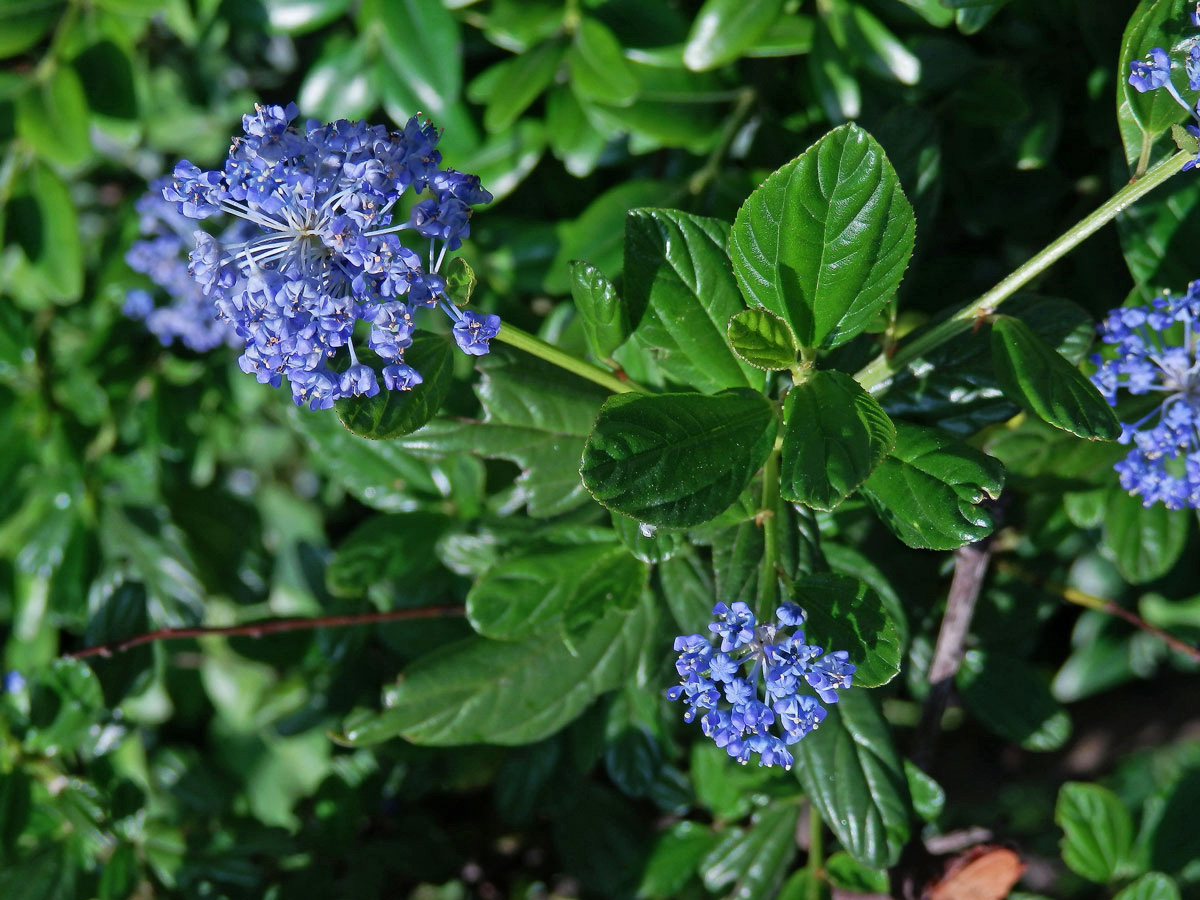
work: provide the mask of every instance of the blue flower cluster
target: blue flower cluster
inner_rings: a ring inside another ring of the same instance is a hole
[[[175,205],[163,199],[162,190],[169,185],[169,179],[164,178],[151,183],[149,192],[137,201],[135,208],[139,214],[139,230],[143,239],[133,242],[126,256],[126,262],[133,270],[144,274],[169,296],[166,305],[157,305],[151,293],[141,288],[129,291],[122,309],[127,315],[143,322],[165,347],[177,341],[195,352],[206,352],[224,343],[234,346],[241,342],[232,326],[217,319],[212,302],[189,275],[187,257],[195,224],[175,210]],[[245,239],[245,229],[235,229],[227,235],[227,240]]]
[[[1104,362],[1098,353],[1091,358],[1100,367],[1091,379],[1111,405],[1116,405],[1119,389],[1135,396],[1149,396],[1159,400],[1148,413],[1133,423],[1123,423],[1121,442],[1132,446],[1128,456],[1115,466],[1123,488],[1142,497],[1145,507],[1160,502],[1172,509],[1200,508],[1200,359],[1196,356],[1200,331],[1200,281],[1193,282],[1183,296],[1160,296],[1151,305],[1113,309],[1099,328],[1103,342],[1116,347],[1116,355]]]
[[[470,232],[471,207],[493,199],[474,176],[439,167],[438,130],[414,116],[400,132],[343,119],[326,125],[312,120],[297,128],[295,106],[259,106],[242,120],[244,135],[234,139],[222,171],[203,171],[186,160],[179,162],[162,193],[184,217],[202,219],[227,214],[248,223],[251,235],[232,241],[198,230],[190,261],[191,276],[242,341],[241,369],[276,387],[287,378],[297,404],[326,409],[337,399],[354,395],[374,396],[380,389],[374,369],[358,360],[353,338],[357,320],[369,325],[368,347],[385,362],[381,375],[386,389],[408,390],[421,382],[421,375],[404,362],[404,351],[412,342],[414,309],[439,306],[454,320],[453,337],[466,354],[484,355],[501,324],[498,317],[459,309],[447,298],[445,278],[438,274],[447,251],[457,249]],[[395,220],[396,206],[409,187],[427,197],[413,204],[405,220]],[[427,260],[401,243],[399,234],[408,231],[428,241]],[[350,364],[329,365],[344,347]]]
[[[822,723],[827,713],[821,702],[837,703],[838,691],[849,687],[855,670],[845,651],[825,653],[821,647],[804,643],[804,613],[797,604],[785,603],[776,609],[776,622],[759,624],[746,603],[738,601],[729,606],[717,602],[709,630],[721,639],[719,652],[702,634],[683,635],[675,639],[674,649],[680,653],[675,666],[682,682],[667,691],[668,700],[683,700],[687,708],[683,719],[690,723],[700,714],[703,733],[743,765],[757,752],[761,766],[781,765],[788,770],[795,760],[788,749]],[[807,685],[818,697],[800,693]],[[722,696],[730,708],[721,708]],[[778,735],[770,729],[778,724]],[[764,691],[759,699],[760,680]]]
[[[1195,137],[1200,138],[1200,128],[1194,123],[1200,123],[1200,102],[1194,105],[1185,100],[1180,94],[1171,77],[1172,61],[1167,51],[1160,47],[1152,48],[1145,59],[1130,61],[1131,72],[1127,81],[1140,93],[1165,89],[1176,102],[1189,112],[1194,121],[1186,126],[1186,130]],[[1193,39],[1183,62],[1183,67],[1188,80],[1188,88],[1194,91],[1200,91],[1200,39]],[[1192,25],[1200,28],[1200,2],[1189,16]],[[1200,166],[1200,154],[1188,162],[1182,167],[1185,171]]]

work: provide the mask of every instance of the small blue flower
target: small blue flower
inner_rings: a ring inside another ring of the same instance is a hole
[[[221,171],[205,171],[183,159],[160,190],[178,216],[201,221],[223,214],[241,223],[237,233],[197,230],[189,274],[218,317],[231,324],[242,347],[241,369],[276,387],[288,380],[296,403],[320,410],[347,396],[372,396],[380,390],[378,377],[355,353],[355,325],[361,320],[369,324],[367,346],[386,363],[381,377],[386,390],[407,390],[422,382],[419,374],[403,362],[404,351],[412,344],[413,308],[441,306],[454,321],[454,340],[468,355],[484,355],[500,327],[499,317],[458,310],[446,298],[446,281],[439,273],[447,254],[470,235],[471,207],[493,199],[476,177],[440,167],[439,131],[414,116],[398,133],[362,122],[298,123],[295,103],[285,106],[259,106],[242,120],[243,135],[235,138]],[[412,206],[404,220],[394,217],[408,188],[426,197]],[[415,250],[400,243],[404,231],[420,239]]]
[[[776,622],[758,624],[746,603],[736,602],[731,605],[716,603],[709,630],[722,638],[722,651],[714,653],[711,643],[700,633],[675,638],[676,668],[682,681],[665,692],[669,701],[682,700],[686,707],[684,721],[691,724],[702,709],[701,731],[731,757],[744,764],[757,753],[760,765],[791,767],[794,758],[787,748],[815,730],[827,715],[818,698],[799,691],[812,688],[824,702],[837,702],[838,692],[850,687],[855,669],[844,650],[823,654],[822,648],[807,644],[799,627],[805,620],[803,610],[789,602],[778,607]],[[729,708],[721,707],[722,698]]]
[[[1128,80],[1130,85],[1140,92],[1155,90],[1170,83],[1170,70],[1171,62],[1168,54],[1164,49],[1156,47],[1151,50],[1146,59],[1130,61],[1131,73]]]
[[[1099,367],[1091,379],[1110,404],[1116,406],[1120,390],[1136,397],[1152,395],[1159,401],[1135,422],[1124,422],[1120,442],[1131,447],[1127,456],[1115,466],[1122,488],[1141,497],[1145,507],[1161,502],[1171,509],[1200,508],[1200,360],[1196,347],[1200,334],[1200,281],[1195,281],[1183,296],[1157,296],[1149,306],[1115,308],[1099,326],[1101,341],[1115,348],[1115,354],[1106,360],[1097,353],[1091,360]]]
[[[24,689],[26,685],[26,680],[18,670],[9,670],[3,677],[2,682],[0,682],[0,691],[7,693],[18,693]]]

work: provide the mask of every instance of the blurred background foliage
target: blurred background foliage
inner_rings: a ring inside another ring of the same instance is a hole
[[[670,624],[649,663],[556,736],[521,748],[341,747],[334,738],[351,709],[372,706],[406,662],[471,631],[460,619],[151,645],[84,663],[65,654],[157,628],[460,603],[478,572],[518,535],[607,520],[593,504],[536,494],[510,463],[361,440],[238,372],[231,350],[200,355],[163,346],[120,311],[127,290],[148,285],[122,261],[138,227],[132,202],[180,157],[212,167],[253,103],[298,101],[302,116],[400,122],[421,111],[442,127],[446,162],[481,177],[497,201],[478,216],[466,254],[479,274],[478,304],[581,354],[586,342],[569,301],[569,261],[583,258],[619,279],[626,210],[671,206],[730,220],[750,189],[834,124],[856,119],[885,146],[917,211],[917,250],[888,339],[981,293],[1130,177],[1112,104],[1123,68],[1120,38],[1135,4],[1084,0],[657,0],[166,0],[0,0],[0,601],[6,688],[0,703],[0,897],[10,900],[176,896],[197,898],[767,896],[816,896],[795,869],[799,787],[793,775],[730,766],[721,752],[683,732],[658,695]],[[983,827],[985,839],[1016,841],[1029,861],[1026,885],[1053,897],[1108,897],[1127,878],[1155,868],[1200,897],[1200,849],[1191,817],[1200,796],[1194,671],[1151,637],[1095,610],[1078,614],[1049,581],[1120,602],[1189,639],[1200,635],[1195,536],[1178,518],[1145,515],[1114,486],[1112,448],[1091,446],[1064,456],[1057,436],[1027,424],[977,437],[1010,468],[1000,540],[1016,562],[988,579],[937,775],[946,792],[914,775],[912,787],[927,837]],[[1028,300],[1084,352],[1089,322],[1136,290],[1181,289],[1189,278],[1199,185],[1149,201],[1056,266]],[[900,549],[854,503],[822,523],[841,564],[899,599],[907,619],[904,676],[884,691],[883,713],[900,747],[911,741],[948,580],[948,557]],[[969,436],[1014,414],[965,340],[952,348],[955,378],[896,384],[888,409]],[[1112,866],[1069,855],[1072,804],[1114,820]],[[670,603],[710,603],[709,571],[676,563],[655,575]],[[880,891],[880,874],[848,858],[827,865],[835,887]],[[459,357],[447,414],[479,416],[470,361]]]

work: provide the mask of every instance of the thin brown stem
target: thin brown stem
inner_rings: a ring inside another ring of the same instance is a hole
[[[381,612],[308,618],[274,619],[233,626],[216,627],[169,628],[139,635],[123,640],[86,648],[65,655],[69,658],[79,659],[94,656],[106,657],[154,642],[213,636],[238,636],[259,638],[269,634],[325,628],[344,627],[433,618],[463,616],[466,609],[460,605],[417,608]]]

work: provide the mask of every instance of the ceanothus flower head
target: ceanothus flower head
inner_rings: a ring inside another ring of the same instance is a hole
[[[454,322],[453,338],[466,354],[484,355],[501,327],[499,317],[460,310],[446,297],[446,281],[439,273],[448,251],[457,249],[470,233],[471,206],[492,201],[476,176],[440,168],[439,131],[415,116],[399,131],[348,121],[298,123],[295,103],[282,106],[258,106],[242,119],[243,135],[235,137],[221,171],[204,171],[184,159],[159,189],[178,217],[196,221],[229,215],[241,224],[236,234],[196,230],[190,265],[191,280],[218,316],[232,327],[243,350],[239,365],[262,383],[278,386],[287,379],[297,404],[320,410],[348,396],[374,396],[381,388],[375,369],[359,360],[356,350],[356,324],[363,320],[366,344],[385,364],[381,373],[384,390],[409,390],[421,383],[421,375],[402,361],[412,341],[413,310],[419,306],[441,307]],[[393,215],[407,189],[425,195],[402,221]],[[416,238],[414,250],[400,242],[404,231]],[[135,297],[132,308],[145,306]]]
[[[1131,72],[1128,79],[1130,85],[1134,87],[1139,93],[1155,90],[1169,83],[1171,62],[1169,55],[1164,49],[1157,47],[1151,50],[1145,59],[1130,61]]]
[[[1121,443],[1131,446],[1128,455],[1115,465],[1123,489],[1142,497],[1144,507],[1160,502],[1171,509],[1200,508],[1200,360],[1197,355],[1197,342],[1200,337],[1200,281],[1194,281],[1184,295],[1155,297],[1149,306],[1115,308],[1099,326],[1101,340],[1116,350],[1107,360],[1097,353],[1091,359],[1098,367],[1091,380],[1113,407],[1122,391],[1134,397],[1154,398],[1150,404],[1135,400],[1129,406],[1138,409],[1136,421],[1123,423]]]
[[[783,603],[776,611],[776,622],[757,623],[747,604],[738,601],[732,604],[716,603],[709,631],[722,640],[720,652],[701,633],[677,637],[673,647],[679,654],[675,667],[682,681],[665,692],[669,700],[682,700],[686,707],[684,721],[691,724],[700,713],[703,733],[743,765],[758,753],[760,765],[791,767],[794,758],[787,748],[817,728],[827,715],[823,703],[837,703],[839,691],[850,687],[855,669],[844,650],[826,653],[820,647],[806,643],[801,628],[806,616],[795,603]],[[812,689],[820,699],[803,692]]]

